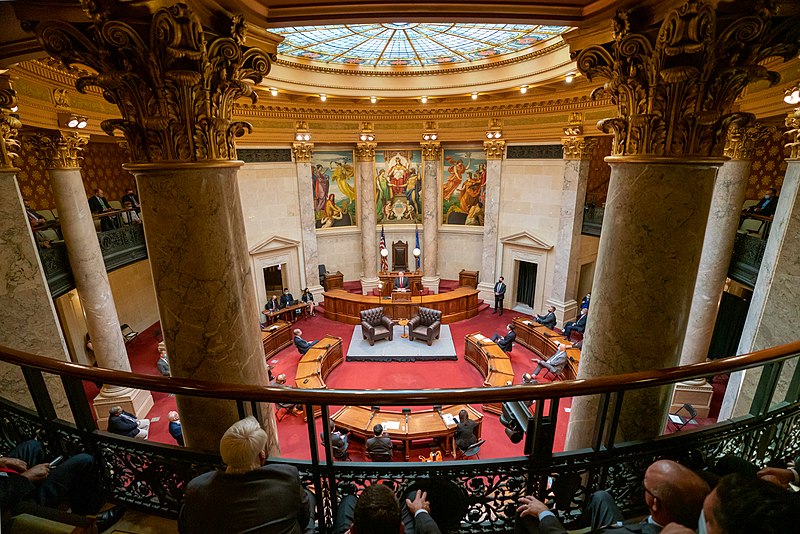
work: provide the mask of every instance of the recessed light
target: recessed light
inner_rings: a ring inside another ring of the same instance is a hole
[[[327,99],[327,95],[325,94],[320,94],[320,96],[319,97],[322,102],[325,102]]]
[[[375,96],[371,96],[370,98],[370,102],[373,104],[375,104],[377,101],[377,97]]]
[[[478,96],[478,94],[477,92],[473,92],[471,96],[472,100],[477,100]]]
[[[81,129],[85,127],[86,127],[87,123],[86,119],[82,119],[78,121],[77,128]]]
[[[77,127],[79,122],[77,118],[71,118],[67,124],[68,127],[73,128]]]
[[[420,99],[423,104],[427,103],[428,99],[428,97],[426,96],[422,96],[421,99]]]
[[[568,73],[565,79],[566,84],[567,83],[572,83],[575,77],[576,76],[572,73]]]
[[[18,110],[18,106],[14,105],[16,106],[14,106],[9,110],[13,113],[16,113]]]
[[[271,89],[270,87],[270,92],[273,97],[277,96],[278,94],[278,89],[273,87]]]
[[[520,87],[520,93],[524,94],[527,93],[528,89],[528,86],[525,85]]]

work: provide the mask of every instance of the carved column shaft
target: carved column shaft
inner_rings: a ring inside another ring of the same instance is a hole
[[[423,247],[422,251],[423,269],[422,285],[434,293],[438,293],[440,277],[438,273],[438,218],[439,206],[438,201],[439,179],[439,170],[441,166],[441,149],[440,142],[425,142],[421,144],[424,164],[423,199]]]
[[[376,235],[375,175],[375,152],[377,144],[373,142],[357,143],[356,154],[357,163],[356,168],[356,177],[360,184],[360,218],[362,242],[362,256],[363,274],[361,278],[362,291],[365,295],[371,293],[372,289],[377,288],[380,280],[378,276],[378,245]]]
[[[502,161],[504,156],[505,142],[501,140],[483,142],[487,158],[486,181],[486,204],[484,208],[484,227],[481,269],[479,276],[480,280],[478,285],[479,297],[487,302],[494,303],[494,287],[496,276],[501,275],[497,272],[497,252],[501,179],[502,169]]]
[[[310,193],[313,189],[313,183],[311,165],[311,160],[313,144],[309,143],[293,143],[294,158],[296,165],[299,198],[305,280],[305,284],[314,295],[317,302],[321,302],[323,290],[319,278],[319,267],[318,248],[316,235],[313,197]]]

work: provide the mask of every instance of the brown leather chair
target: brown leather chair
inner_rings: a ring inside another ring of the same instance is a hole
[[[392,320],[383,313],[383,307],[365,310],[360,312],[363,339],[369,340],[369,344],[372,346],[376,340],[387,339],[391,341],[393,338],[393,328],[394,324]]]
[[[410,340],[420,339],[426,341],[430,347],[434,339],[438,339],[440,334],[441,321],[442,315],[441,311],[423,307],[419,307],[418,315],[411,319],[408,324],[409,336]]]

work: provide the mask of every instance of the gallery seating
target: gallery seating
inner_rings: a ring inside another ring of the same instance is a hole
[[[361,311],[360,314],[363,338],[367,340],[372,347],[376,340],[387,339],[391,341],[393,338],[393,321],[383,313],[384,307],[379,307]]]
[[[440,332],[442,313],[441,311],[423,307],[420,307],[418,315],[412,318],[408,323],[409,335],[410,340],[420,339],[426,341],[430,347],[434,340],[439,338]]]

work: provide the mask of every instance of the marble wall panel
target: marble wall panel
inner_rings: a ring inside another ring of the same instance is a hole
[[[345,281],[360,280],[363,270],[361,247],[361,233],[357,228],[352,230],[342,231],[331,230],[317,233],[318,256],[320,264],[324,264],[329,272],[342,271]]]
[[[295,163],[253,163],[244,165],[239,171],[238,180],[248,246],[250,248],[275,235],[300,241],[302,237],[296,167]]]

